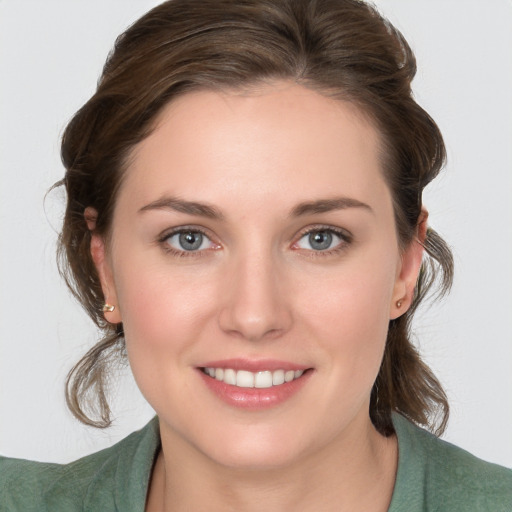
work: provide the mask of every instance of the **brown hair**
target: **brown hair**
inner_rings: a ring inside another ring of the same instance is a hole
[[[440,171],[445,159],[445,148],[439,129],[427,113],[413,100],[410,85],[416,70],[415,58],[404,37],[369,4],[357,0],[170,0],[151,10],[120,36],[107,60],[95,94],[75,115],[65,130],[62,143],[62,159],[67,172],[61,183],[66,187],[68,200],[59,248],[61,271],[71,289],[93,320],[104,332],[104,336],[78,363],[68,375],[66,397],[71,410],[82,422],[99,427],[110,425],[110,409],[105,395],[110,364],[124,354],[123,325],[113,326],[105,322],[101,309],[104,300],[100,284],[90,253],[91,235],[84,220],[84,209],[91,205],[98,213],[96,232],[108,236],[117,194],[131,149],[149,134],[157,114],[173,98],[192,90],[245,88],[259,82],[280,79],[290,80],[319,92],[354,103],[376,124],[383,142],[383,172],[392,193],[398,236],[402,249],[414,239],[421,209],[423,189]],[[377,429],[384,434],[392,433],[391,412],[398,411],[415,422],[441,432],[445,427],[448,415],[448,403],[440,383],[420,358],[410,339],[410,323],[418,305],[432,285],[439,284],[440,295],[448,290],[452,282],[453,266],[451,252],[439,236],[429,228],[424,245],[426,252],[412,306],[405,314],[390,322],[383,362],[371,394],[370,416]]]

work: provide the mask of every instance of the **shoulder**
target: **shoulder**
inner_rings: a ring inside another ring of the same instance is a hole
[[[156,418],[143,429],[133,433],[115,445],[68,464],[46,463],[0,457],[0,503],[6,512],[22,510],[26,512],[35,511],[49,511],[100,510],[116,510],[118,493],[123,493],[125,486],[137,501],[145,499],[145,485],[148,480],[155,453],[158,447],[158,424]],[[132,486],[132,480],[136,481],[138,485]],[[124,495],[123,500],[129,497]]]
[[[55,464],[34,462],[25,460],[0,457],[0,502],[6,511],[25,510],[28,512],[37,509],[40,505],[42,496],[46,488],[56,479],[58,479],[64,466]]]
[[[421,489],[422,497],[416,496],[423,501],[424,510],[441,511],[450,510],[508,512],[512,511],[512,470],[486,462],[416,426],[401,416],[396,415],[393,419],[399,442],[399,466],[396,484],[403,487]]]

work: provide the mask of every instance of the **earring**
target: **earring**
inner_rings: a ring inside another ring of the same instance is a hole
[[[402,300],[398,300],[396,303],[396,307],[399,308],[401,308],[402,304]]]
[[[107,303],[105,303],[102,308],[102,310],[104,313],[107,312],[113,312],[115,310],[115,306]]]

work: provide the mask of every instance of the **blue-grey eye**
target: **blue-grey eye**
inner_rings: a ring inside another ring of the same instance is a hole
[[[305,249],[317,251],[324,251],[335,248],[343,242],[342,238],[333,231],[328,229],[320,229],[304,234],[297,243],[297,246],[301,249]]]
[[[179,241],[180,245],[184,250],[191,251],[199,249],[201,245],[203,240],[203,234],[196,232],[189,231],[191,232],[179,233]]]
[[[324,250],[329,249],[332,243],[333,236],[330,232],[324,231],[317,232],[313,232],[308,235],[308,240],[311,247],[316,250]]]
[[[166,242],[175,249],[189,252],[207,249],[211,246],[211,242],[206,235],[198,231],[188,230],[174,233],[167,238]]]

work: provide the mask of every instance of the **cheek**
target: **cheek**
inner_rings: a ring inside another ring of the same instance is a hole
[[[390,258],[386,261],[375,262],[380,258],[360,258],[343,267],[322,279],[322,287],[314,286],[311,282],[305,283],[300,293],[301,311],[308,311],[302,316],[308,320],[307,328],[311,335],[322,342],[331,356],[332,365],[336,364],[340,371],[354,375],[367,372],[371,374],[378,372],[385,345],[389,321],[389,310],[394,284],[395,262]]]
[[[214,288],[198,275],[193,276],[186,272],[180,272],[143,265],[134,266],[132,262],[124,261],[117,275],[116,287],[123,322],[128,360],[134,377],[141,392],[156,411],[160,413],[171,410],[174,416],[178,416],[180,410],[188,412],[194,401],[186,401],[182,392],[184,383],[190,382],[190,373],[194,356],[202,344],[202,339],[213,331],[210,327],[214,314]],[[134,268],[138,269],[136,273],[132,272]]]
[[[215,290],[213,283],[201,278],[200,275],[163,268],[138,265],[126,261],[117,276],[116,286],[125,335],[128,354],[138,361],[145,359],[175,358],[187,347],[197,342],[205,326],[214,316],[213,310]],[[138,269],[135,277],[133,271],[134,267]]]

